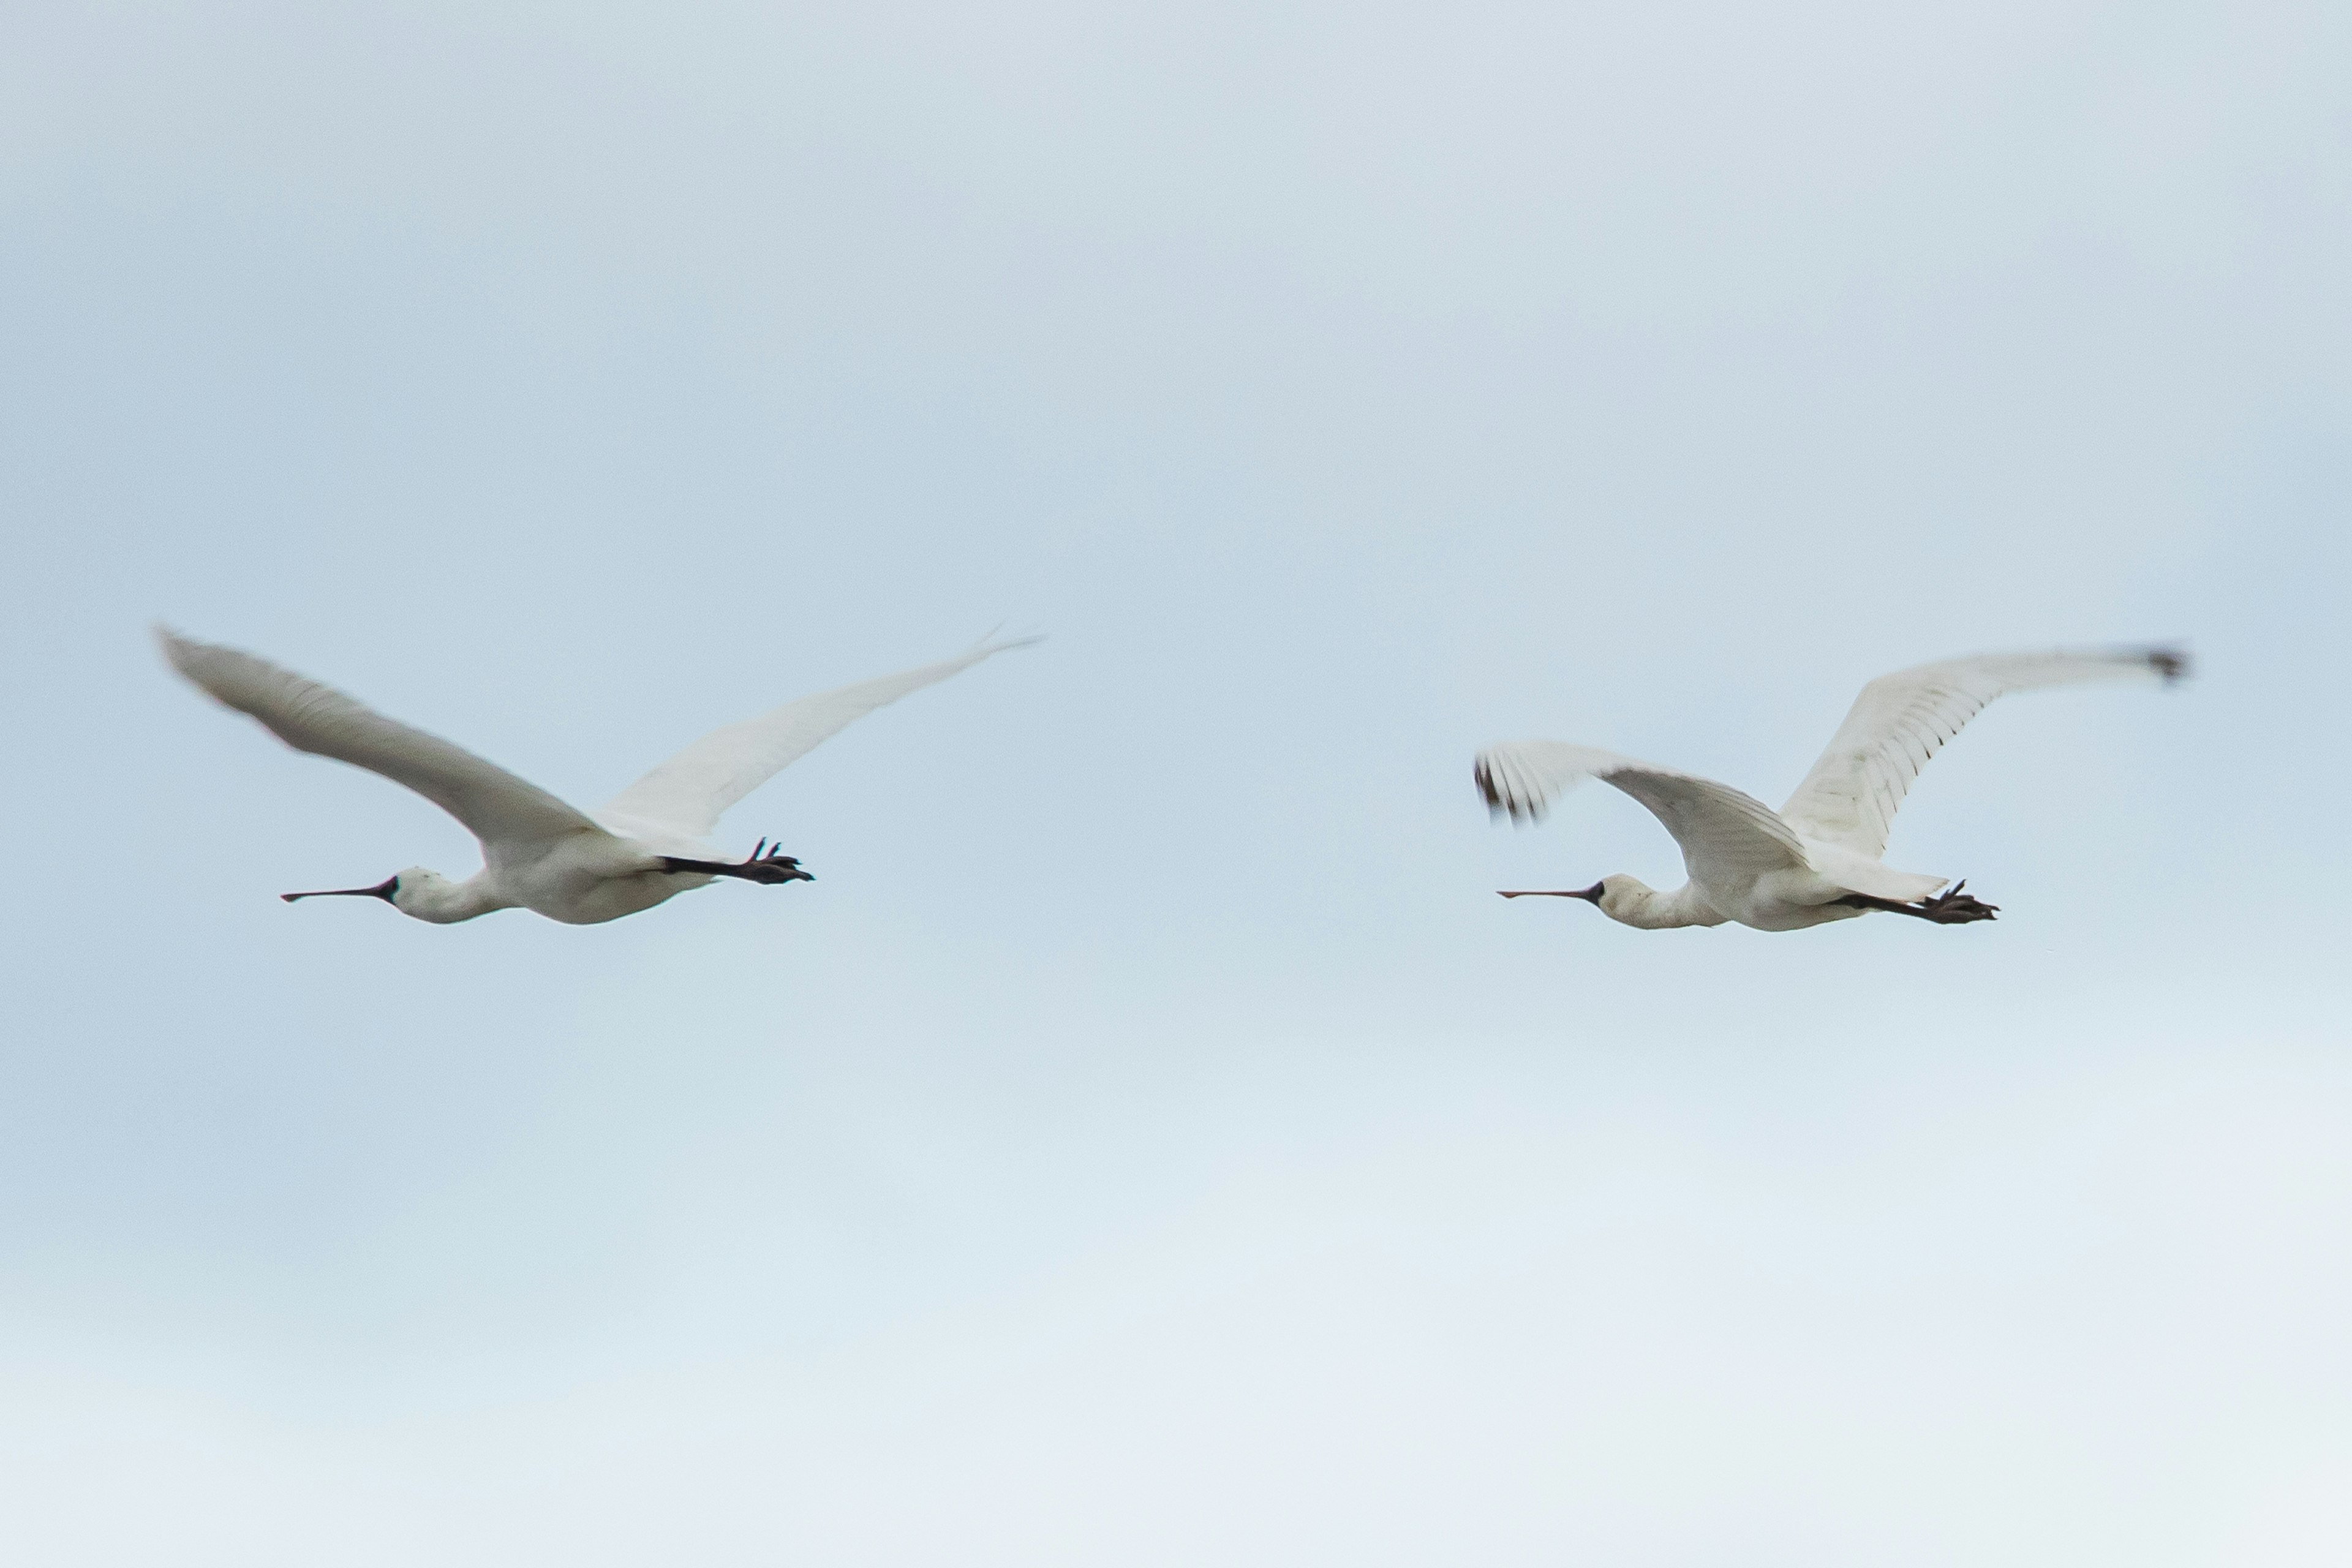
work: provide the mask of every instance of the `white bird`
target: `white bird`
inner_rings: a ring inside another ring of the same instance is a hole
[[[1796,930],[1881,910],[1948,924],[1994,919],[1997,910],[1941,877],[1895,870],[1881,862],[1892,821],[1911,783],[1936,752],[1983,707],[2008,692],[2133,676],[2175,682],[2188,671],[2187,657],[2176,648],[2150,647],[1981,656],[1928,664],[1881,677],[1866,685],[1818,762],[1779,813],[1729,785],[1592,748],[1550,742],[1512,742],[1487,748],[1475,759],[1475,778],[1493,815],[1536,820],[1557,795],[1587,777],[1599,777],[1643,803],[1662,821],[1682,848],[1689,881],[1673,891],[1655,891],[1631,876],[1612,875],[1582,890],[1503,891],[1502,897],[1547,896],[1585,899],[1618,922],[1645,929],[1718,925],[1729,921],[1764,931]]]
[[[451,814],[480,841],[485,867],[463,882],[412,867],[373,887],[280,895],[288,901],[320,896],[373,896],[417,919],[443,925],[519,906],[570,925],[601,923],[642,910],[722,877],[772,885],[814,879],[764,838],[745,861],[724,861],[707,840],[721,814],[757,786],[856,719],[908,693],[946,679],[1001,651],[1040,640],[983,641],[960,657],[789,702],[755,718],[714,731],[648,773],[592,816],[446,741],[391,720],[341,692],[235,648],[196,642],[158,626],[157,636],[173,668],[222,703],[252,716],[293,749],[349,763],[405,785]]]

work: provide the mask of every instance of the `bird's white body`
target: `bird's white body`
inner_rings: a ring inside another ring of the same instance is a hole
[[[433,923],[454,923],[502,909],[523,908],[566,924],[596,924],[642,911],[691,889],[709,885],[715,876],[667,869],[664,856],[679,856],[680,848],[662,848],[637,837],[600,827],[530,844],[486,847],[485,867],[474,876],[459,882],[418,868],[400,872],[391,901],[404,913]],[[683,847],[687,858],[712,858],[715,851]]]
[[[865,713],[1024,642],[983,643],[958,658],[805,698],[712,732],[660,765],[592,815],[435,736],[396,722],[339,692],[238,650],[197,642],[158,629],[164,654],[178,671],[224,704],[247,713],[296,750],[335,758],[391,778],[439,805],[473,832],[483,848],[483,869],[460,882],[422,868],[407,868],[377,887],[331,891],[382,898],[410,916],[433,923],[455,923],[503,909],[522,908],[567,924],[596,924],[634,914],[724,876],[769,883],[810,879],[791,858],[757,851],[745,862],[724,861],[709,839],[721,813],[776,772]]]
[[[1689,880],[1680,889],[1662,892],[1623,875],[1562,896],[1586,899],[1620,923],[1648,929],[1737,923],[1765,931],[1794,931],[1883,909],[1951,924],[1992,918],[1993,909],[1955,889],[1937,899],[1949,879],[1888,868],[1882,859],[1894,815],[1922,766],[1976,712],[2004,693],[2077,682],[2135,677],[2179,679],[2187,665],[2177,650],[2145,647],[1981,656],[1926,665],[1880,678],[1867,685],[1813,769],[1779,813],[1729,785],[1588,747],[1540,741],[1497,745],[1479,753],[1475,777],[1492,811],[1518,819],[1538,819],[1556,796],[1588,776],[1601,778],[1642,802],[1664,824],[1683,851]]]

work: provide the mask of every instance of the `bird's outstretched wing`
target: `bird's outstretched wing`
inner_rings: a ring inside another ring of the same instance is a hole
[[[625,826],[635,823],[661,827],[698,839],[708,836],[726,810],[781,770],[857,719],[912,691],[944,679],[999,652],[1043,640],[1029,637],[998,642],[986,640],[955,658],[871,679],[785,703],[760,716],[714,731],[652,770],[604,806],[600,814]]]
[[[1694,881],[1729,880],[1808,866],[1801,844],[1787,825],[1764,804],[1730,786],[1593,748],[1550,742],[1524,742],[1496,745],[1478,753],[1474,777],[1492,813],[1517,819],[1539,819],[1554,797],[1588,777],[1598,777],[1642,803],[1660,819],[1682,848],[1687,869]]]
[[[1893,820],[1911,784],[1927,762],[1967,721],[1997,698],[2009,693],[2073,683],[2137,677],[2178,680],[2188,671],[2187,655],[2175,647],[2144,647],[1979,656],[1932,663],[1880,677],[1866,685],[1813,768],[1782,808],[1781,814],[1801,834],[1875,858],[1884,853]]]
[[[396,722],[335,689],[237,649],[194,641],[158,626],[157,636],[167,659],[181,674],[222,703],[253,717],[293,749],[349,763],[403,784],[447,811],[483,842],[532,842],[600,828],[584,815],[537,786],[436,736]]]

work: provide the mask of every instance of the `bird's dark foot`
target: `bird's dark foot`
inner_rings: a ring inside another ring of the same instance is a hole
[[[1999,907],[1990,905],[1964,892],[1964,879],[1946,892],[1934,898],[1919,900],[1908,910],[1937,923],[1957,924],[1995,920]]]
[[[748,859],[731,873],[744,879],[768,885],[775,885],[795,880],[814,880],[813,876],[801,868],[797,858],[782,854],[780,847],[772,847],[764,837]]]
[[[668,857],[663,857],[664,869],[675,872],[689,872],[733,878],[765,885],[777,885],[795,880],[814,880],[813,875],[802,869],[797,859],[772,847],[763,837],[751,858],[741,863],[722,863]]]

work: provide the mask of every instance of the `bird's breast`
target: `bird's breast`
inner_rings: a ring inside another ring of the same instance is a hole
[[[573,835],[542,847],[538,853],[507,857],[498,868],[501,887],[520,904],[549,919],[570,924],[599,924],[651,908],[683,891],[709,880],[707,877],[664,872],[659,858],[634,841],[599,833]]]

